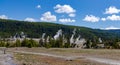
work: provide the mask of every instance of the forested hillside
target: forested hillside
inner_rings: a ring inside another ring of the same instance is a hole
[[[77,35],[81,35],[81,36],[86,38],[87,39],[91,39],[97,37],[95,38],[99,37],[105,39],[114,39],[116,37],[120,37],[120,30],[114,31],[116,30],[112,31],[114,30],[102,30],[92,29],[84,27],[73,26],[58,24],[53,23],[39,22],[26,22],[22,21],[10,20],[6,20],[0,19],[0,36],[3,37],[9,37],[15,35],[17,33],[24,32],[27,36],[28,37],[37,38],[41,37],[43,33],[46,33],[46,35],[53,36],[54,36],[59,29],[62,29],[63,33],[66,37],[68,37],[72,35],[72,31],[76,28],[77,32]]]
[[[46,34],[45,37],[46,41],[47,39],[48,35],[51,39],[55,37],[57,31],[57,35],[58,33],[58,29],[61,33],[62,30],[62,36],[61,38],[60,36],[59,42],[60,44],[65,41],[62,40],[62,37],[66,38],[67,39],[67,43],[70,44],[70,41],[69,41],[72,37],[72,35],[74,35],[74,39],[78,40],[76,39],[79,38],[79,34],[80,36],[80,37],[85,39],[86,41],[86,48],[92,48],[90,47],[95,48],[99,46],[97,44],[101,43],[104,44],[105,47],[107,48],[111,48],[112,45],[112,48],[120,48],[119,46],[120,36],[120,30],[107,30],[93,29],[85,27],[74,26],[59,24],[52,23],[42,22],[28,22],[22,21],[10,20],[6,20],[0,19],[0,34],[1,38],[8,38],[13,37],[16,33],[19,34],[22,32],[24,32],[28,39],[29,38],[41,38],[44,32]],[[56,45],[58,45],[58,43],[56,40]],[[55,46],[53,45],[53,47],[58,47],[60,46]],[[53,42],[52,43],[52,45],[54,40],[49,43]],[[43,42],[39,42],[40,44]],[[102,40],[101,42],[99,41]],[[25,43],[24,40],[23,42]],[[28,44],[27,42],[26,44]]]

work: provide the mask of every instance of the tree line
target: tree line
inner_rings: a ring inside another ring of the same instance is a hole
[[[38,47],[53,48],[75,48],[75,44],[70,44],[69,40],[66,40],[69,42],[65,43],[64,42],[62,39],[62,38],[58,40],[49,39],[51,40],[48,42],[44,42],[41,40],[39,40],[39,42],[36,41],[31,38],[32,39],[26,39],[25,37],[25,39],[21,41],[22,40],[17,39],[15,42],[3,41],[4,40],[0,41],[0,47],[8,47],[6,48],[15,47],[26,47],[30,48],[34,47]],[[98,43],[100,42],[95,43],[92,41],[91,40],[87,40],[87,42],[83,44],[86,46],[83,48],[90,49],[92,48],[93,49],[101,48],[106,49],[120,49],[120,39],[117,39],[113,41],[109,41],[111,40],[102,43]],[[104,44],[104,47],[100,47],[96,44]]]

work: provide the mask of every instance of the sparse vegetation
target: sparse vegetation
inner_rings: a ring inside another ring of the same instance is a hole
[[[53,57],[47,56],[37,55],[31,54],[19,53],[15,53],[15,57],[16,57],[17,64],[21,65],[25,65],[23,64],[28,65],[57,65],[55,64],[60,65],[99,65],[97,64],[102,65],[108,65],[106,64],[100,63],[88,60],[86,60],[83,58],[81,58],[73,60],[67,60],[60,58]]]
[[[47,65],[45,64],[50,65],[57,65],[55,64],[60,65],[106,65],[108,64],[101,63],[94,61],[89,60],[84,57],[87,57],[100,58],[109,59],[116,60],[120,60],[119,55],[120,57],[120,51],[115,49],[111,50],[107,49],[96,49],[98,50],[94,49],[79,49],[73,48],[75,49],[71,48],[66,48],[68,49],[64,48],[52,48],[48,49],[44,48],[18,48],[17,52],[18,51],[31,52],[33,53],[27,53],[15,52],[16,61],[18,61],[18,63],[23,64],[23,63],[27,65],[31,64],[32,65],[38,65],[36,64],[41,65],[39,64],[43,65]],[[39,55],[39,53],[51,54],[53,55],[62,56],[66,56],[63,58],[49,56],[43,55]],[[80,58],[78,58],[71,60],[65,60],[64,58],[67,57],[74,57],[75,55],[75,57],[80,56]],[[83,57],[81,57],[82,55]],[[109,63],[108,65],[110,65]]]

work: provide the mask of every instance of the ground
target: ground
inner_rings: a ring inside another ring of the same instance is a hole
[[[13,61],[9,62],[13,64],[8,64],[11,65],[120,65],[120,50],[114,49],[87,49],[71,48],[48,48],[50,49],[42,48],[8,48],[6,52],[7,52],[7,53],[10,57],[14,57],[10,59]],[[0,60],[4,60],[6,59],[1,59],[1,57],[0,55]],[[3,55],[5,54],[1,54]],[[14,62],[14,64],[12,63]],[[5,56],[2,56],[3,57]]]

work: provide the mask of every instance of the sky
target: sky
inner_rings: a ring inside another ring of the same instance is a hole
[[[49,22],[63,24],[67,25],[82,26],[97,29],[120,29],[120,0],[0,0],[0,19],[9,19],[25,21],[34,22]]]

